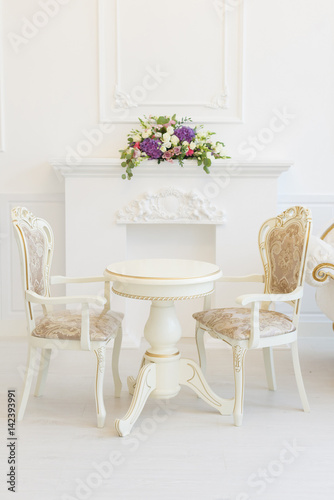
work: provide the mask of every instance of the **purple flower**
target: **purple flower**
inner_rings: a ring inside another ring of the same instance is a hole
[[[192,141],[196,134],[194,130],[190,127],[186,126],[182,126],[182,127],[176,129],[174,133],[179,139],[182,144],[183,141],[187,141],[189,143]]]
[[[146,138],[141,142],[140,147],[141,151],[142,151],[147,154],[150,158],[157,159],[161,157],[162,155],[162,151],[161,153],[160,147],[162,143],[160,140],[156,139]]]

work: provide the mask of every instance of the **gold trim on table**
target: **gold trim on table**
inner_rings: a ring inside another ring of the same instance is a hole
[[[162,297],[150,296],[136,295],[122,292],[115,290],[112,286],[112,290],[115,294],[128,298],[138,299],[140,300],[161,301],[168,301],[185,300],[199,298],[209,295],[214,292],[214,289],[204,293],[186,296],[180,296]]]

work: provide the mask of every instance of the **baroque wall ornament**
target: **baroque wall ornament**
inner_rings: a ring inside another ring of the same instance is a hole
[[[225,222],[225,213],[217,209],[211,202],[194,191],[185,192],[177,188],[169,187],[170,188],[162,189],[155,193],[146,192],[143,196],[132,201],[125,207],[116,213],[116,224],[145,223],[192,223],[221,224]]]

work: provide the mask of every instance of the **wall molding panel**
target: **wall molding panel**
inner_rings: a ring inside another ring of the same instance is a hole
[[[167,13],[155,8],[154,0],[132,2],[128,0],[98,0],[99,78],[100,121],[112,123],[137,123],[138,115],[161,114],[176,114],[183,116],[191,111],[194,122],[209,123],[237,123],[242,121],[243,34],[243,1],[232,9],[226,9],[223,1],[218,10],[216,2],[185,0],[181,3],[177,0],[171,0]],[[168,19],[160,19],[160,16],[172,16],[174,11],[178,12],[177,20],[173,16],[173,37],[161,37],[161,22],[168,24]],[[191,10],[194,20],[191,24],[182,22]],[[200,38],[194,30],[197,20],[203,31]],[[185,53],[185,58],[173,58],[173,53]],[[190,46],[193,56],[187,57]],[[128,15],[129,10],[134,11],[130,19]],[[209,50],[214,45],[215,50]]]

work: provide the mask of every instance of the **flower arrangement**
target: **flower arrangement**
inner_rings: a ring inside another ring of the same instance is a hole
[[[213,158],[219,158],[224,159],[231,158],[223,153],[224,144],[219,141],[214,143],[211,137],[215,134],[214,132],[204,131],[202,125],[193,127],[189,126],[190,118],[184,118],[177,120],[175,115],[171,116],[151,116],[139,119],[142,130],[134,129],[128,135],[128,145],[126,149],[121,150],[122,167],[126,169],[126,173],[123,173],[122,178],[130,180],[133,176],[133,169],[139,165],[143,160],[150,159],[155,159],[159,163],[166,161],[172,163],[176,159],[182,167],[185,159],[196,159],[199,166],[203,165],[203,168],[206,173],[210,173],[209,169]]]

